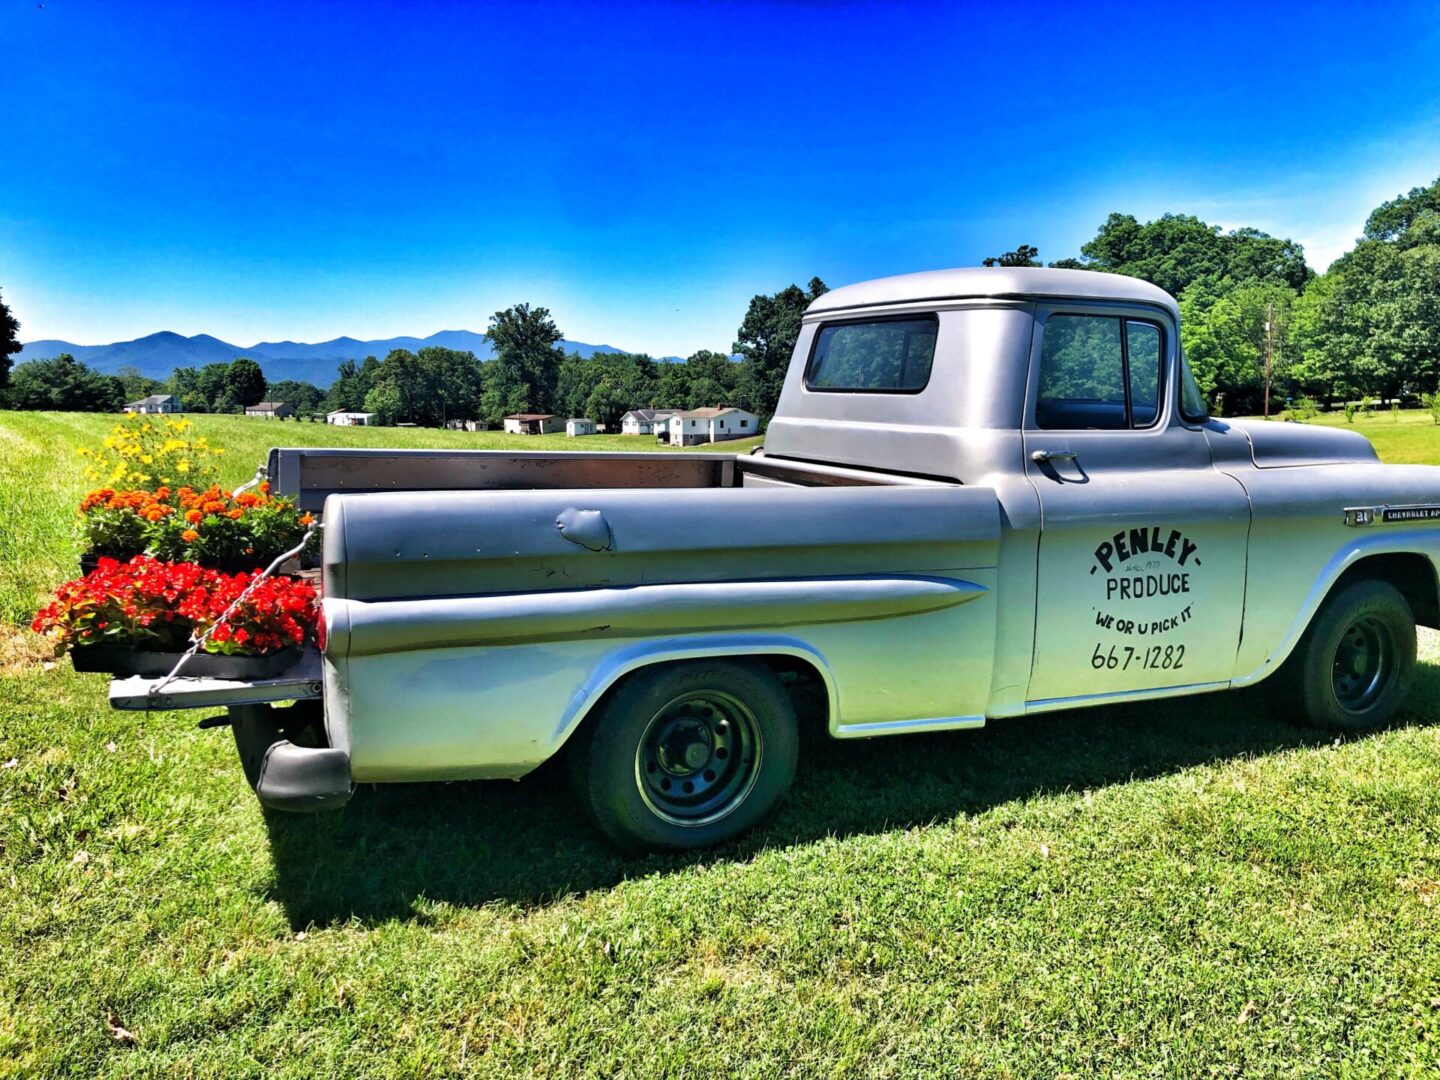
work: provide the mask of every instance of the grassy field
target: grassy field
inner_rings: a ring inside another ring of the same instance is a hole
[[[0,1076],[832,1076],[1434,1076],[1440,1069],[1440,667],[1434,635],[1424,635],[1425,661],[1405,715],[1387,732],[1339,740],[1268,718],[1246,694],[1008,721],[983,731],[844,744],[807,736],[796,791],[776,821],[743,841],[697,857],[618,858],[583,821],[553,768],[521,782],[362,788],[344,814],[312,818],[264,814],[245,785],[227,731],[200,731],[186,714],[126,715],[106,710],[103,678],[35,665],[0,675]],[[0,415],[0,506],[8,596],[68,566],[67,517],[76,486],[69,446],[101,430],[94,418]],[[1440,460],[1440,428],[1385,416],[1357,424],[1390,460]],[[239,448],[235,480],[272,436],[217,419],[211,435]],[[311,430],[287,425],[286,442]]]

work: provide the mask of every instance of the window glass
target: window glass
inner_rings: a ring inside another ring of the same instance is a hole
[[[927,384],[933,361],[939,320],[933,317],[884,320],[860,323],[833,324],[822,327],[816,338],[806,382],[810,390],[888,392],[917,392]]]
[[[1124,429],[1127,425],[1121,326],[1120,318],[1099,316],[1054,315],[1046,320],[1043,331],[1037,414],[1038,427],[1054,429]]]
[[[1195,380],[1187,360],[1182,355],[1180,361],[1180,403],[1181,415],[1185,420],[1194,422],[1208,419],[1208,407],[1204,397]]]
[[[1161,373],[1163,361],[1161,330],[1156,324],[1127,320],[1125,326],[1132,426],[1138,428],[1152,426],[1156,420],[1159,410]]]

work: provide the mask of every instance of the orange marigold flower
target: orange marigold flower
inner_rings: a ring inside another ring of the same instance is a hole
[[[271,489],[269,481],[262,481],[259,485],[259,490],[261,494],[268,495]]]
[[[164,515],[163,511],[158,507],[152,507],[143,513],[147,520],[154,522],[160,520]]]
[[[187,521],[193,524],[198,523],[202,520],[204,515],[199,510],[191,509],[186,512],[185,517]]]
[[[307,526],[311,525],[315,519],[313,515],[307,512],[302,515],[299,519],[299,523],[302,525]]]
[[[182,539],[188,543],[193,542],[199,538],[199,533],[193,529],[186,529],[182,534]]]
[[[223,501],[213,499],[206,501],[201,508],[207,513],[217,513],[223,511],[225,508]]]
[[[227,512],[226,515],[229,519],[237,520],[241,518],[243,513],[242,509],[236,508]]]

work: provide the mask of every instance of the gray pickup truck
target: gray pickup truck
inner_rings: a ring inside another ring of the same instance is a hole
[[[1285,710],[1314,724],[1360,730],[1385,722],[1398,708],[1416,653],[1416,624],[1439,626],[1440,468],[1381,465],[1365,438],[1331,428],[1210,418],[1178,347],[1178,305],[1165,292],[1133,278],[1075,271],[999,268],[920,273],[838,288],[810,305],[763,452],[735,454],[272,450],[267,468],[274,488],[323,513],[323,643],[288,672],[264,682],[115,680],[110,697],[116,708],[226,708],[249,778],[266,805],[293,810],[341,807],[356,783],[517,778],[565,752],[582,802],[608,837],[627,848],[688,848],[718,843],[755,824],[781,801],[797,767],[797,699],[838,739],[967,728],[1030,713],[1216,691],[1272,680]]]

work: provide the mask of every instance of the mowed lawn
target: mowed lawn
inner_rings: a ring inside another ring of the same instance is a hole
[[[197,730],[193,714],[120,715],[105,708],[103,677],[14,663],[0,686],[0,1075],[129,1076],[1174,1076],[1435,1076],[1440,1067],[1440,658],[1432,634],[1408,710],[1387,732],[1341,739],[1270,718],[1248,694],[999,722],[981,731],[840,744],[807,732],[795,794],[774,822],[739,843],[694,857],[618,858],[581,818],[555,768],[520,782],[363,787],[343,814],[308,818],[264,814],[243,781],[227,730]],[[82,486],[71,447],[104,431],[97,418],[0,414],[0,493],[7,618],[33,583],[68,570],[70,504]],[[1358,422],[1388,460],[1440,461],[1440,429],[1413,417]],[[277,426],[220,418],[206,432],[232,447],[236,481],[274,437]],[[450,446],[444,433],[342,432],[285,425],[283,442],[357,440]]]

